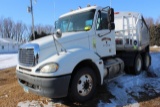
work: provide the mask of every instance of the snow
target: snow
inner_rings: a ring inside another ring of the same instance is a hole
[[[30,101],[26,100],[28,101],[19,102],[17,105],[17,107],[64,107],[61,102],[57,102],[55,103],[49,100],[50,101],[46,101],[47,104],[42,103],[45,102],[40,100],[38,101],[34,101],[36,100]]]
[[[0,42],[3,43],[8,43],[10,42],[5,39],[0,38]]]
[[[17,59],[18,55],[16,54],[0,54],[0,70],[12,67],[16,66],[18,62],[18,57]]]
[[[139,104],[137,100],[135,99],[139,99],[143,97],[143,94],[140,93],[145,93],[145,95],[152,96],[150,97],[157,95],[155,94],[160,94],[160,53],[151,53],[152,63],[148,72],[148,73],[144,71],[144,72],[137,76],[125,74],[125,75],[120,76],[108,83],[106,83],[107,90],[115,97],[113,98],[109,98],[110,102],[106,102],[98,101],[100,102],[96,105],[99,107],[114,107],[118,106],[133,107],[139,107]],[[16,66],[17,62],[17,54],[3,54],[1,55],[0,56],[0,60],[1,64],[0,65],[0,69]],[[49,104],[43,104],[42,101],[22,101],[17,104],[18,107],[26,107],[30,106],[37,107],[41,107],[42,104],[45,107],[51,107],[55,104],[61,105],[64,102],[54,103],[54,101],[50,102],[47,103]]]
[[[159,48],[159,46],[155,45],[153,46],[151,47],[153,48]]]
[[[48,102],[47,106],[45,103],[44,105],[42,101],[36,101],[34,100],[32,101],[19,102],[17,106],[18,107],[56,107],[52,105],[54,104],[52,102]],[[43,105],[44,106],[42,106],[42,105]]]
[[[0,38],[0,43],[7,43],[12,44],[16,44],[19,43],[11,39],[7,38]]]
[[[157,77],[155,78],[148,77],[145,72],[138,76],[133,76],[125,75],[121,77],[117,78],[109,84],[107,88],[112,95],[116,97],[112,99],[110,99],[111,103],[109,104],[105,104],[106,105],[102,107],[109,107],[111,105],[112,107],[119,106],[124,106],[129,105],[134,107],[134,106],[138,107],[139,105],[135,98],[135,97],[139,99],[143,97],[140,93],[144,93],[149,95],[147,96],[155,96],[155,95],[160,93],[160,78]],[[102,102],[97,105],[100,107],[102,106],[100,105],[104,105]]]

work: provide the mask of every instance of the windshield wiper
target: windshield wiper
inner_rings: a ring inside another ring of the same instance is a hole
[[[66,31],[69,32],[75,32],[82,31],[86,31],[84,30],[72,30],[70,31]]]

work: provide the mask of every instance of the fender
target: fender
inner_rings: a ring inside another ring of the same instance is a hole
[[[61,52],[58,56],[57,54],[51,57],[44,61],[40,64],[38,65],[41,66],[45,64],[50,62],[54,62],[58,64],[59,65],[59,69],[55,72],[53,73],[43,74],[45,73],[41,74],[43,73],[35,74],[41,76],[54,77],[66,75],[68,75],[72,74],[73,70],[77,64],[79,64],[81,61],[86,60],[92,60],[97,66],[97,67],[99,70],[101,78],[101,83],[103,83],[104,68],[103,63],[103,62],[98,55],[96,55],[94,51],[89,50],[85,48],[71,48],[73,49],[68,49],[67,52]],[[102,62],[101,64],[98,62]]]

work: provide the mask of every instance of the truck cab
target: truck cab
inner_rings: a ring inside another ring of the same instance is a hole
[[[56,29],[60,29],[62,33],[62,39],[64,38],[68,38],[70,36],[73,40],[72,42],[76,42],[74,46],[80,45],[78,46],[83,47],[95,52],[96,53],[101,57],[104,57],[116,55],[115,40],[114,34],[114,30],[112,28],[112,30],[108,28],[109,23],[108,20],[108,12],[105,8],[104,11],[102,7],[92,6],[93,7],[82,8],[84,9],[79,8],[78,10],[72,11],[68,13],[61,16],[60,17],[56,24]],[[79,39],[78,41],[74,40],[74,37],[75,39]],[[70,47],[71,46],[66,46],[66,48]],[[62,43],[60,39],[59,41]]]

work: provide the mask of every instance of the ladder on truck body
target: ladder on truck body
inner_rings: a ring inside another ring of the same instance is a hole
[[[123,45],[126,46],[132,46],[133,44],[133,39],[136,34],[136,20],[134,16],[133,15],[131,16],[122,16],[123,24],[123,28],[122,32],[123,36]]]

